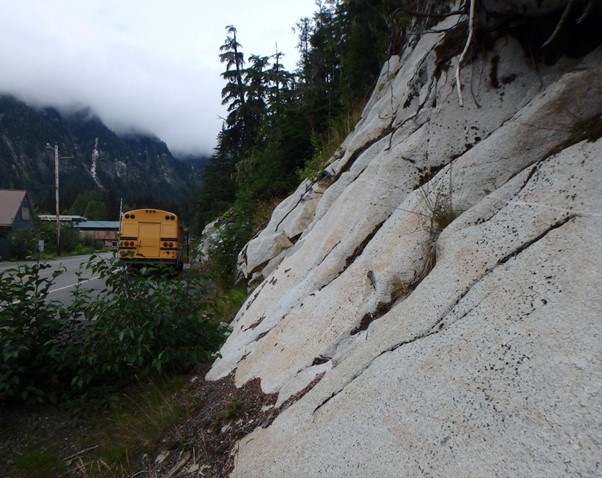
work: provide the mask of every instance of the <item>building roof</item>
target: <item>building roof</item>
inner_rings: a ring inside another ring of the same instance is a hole
[[[59,222],[77,222],[88,221],[84,216],[74,215],[59,215]],[[56,221],[56,215],[50,214],[43,215],[38,215],[38,219],[45,222],[52,222]]]
[[[16,216],[26,195],[26,190],[0,190],[0,227],[12,226]]]
[[[100,230],[98,229],[111,230],[119,230],[120,221],[85,221],[77,224],[76,228],[83,229],[93,229]]]

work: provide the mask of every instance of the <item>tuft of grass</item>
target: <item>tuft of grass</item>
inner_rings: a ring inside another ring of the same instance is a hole
[[[235,316],[247,298],[248,294],[246,288],[243,286],[238,286],[225,290],[218,290],[216,296],[213,301],[210,311],[214,320],[220,323],[229,323]]]
[[[218,432],[225,422],[232,419],[237,417],[241,413],[242,405],[240,400],[238,397],[234,397],[225,407],[223,411],[213,416],[212,421],[212,428],[214,432]]]
[[[240,402],[238,398],[234,398],[233,400],[228,403],[222,415],[223,419],[228,419],[236,417],[239,413],[240,409]]]
[[[459,216],[459,212],[450,205],[452,204],[445,204],[439,208],[434,211],[433,216],[433,221],[439,230],[443,230],[450,224]]]
[[[429,231],[432,237],[436,237],[461,214],[461,211],[453,206],[451,195],[440,191],[436,191],[430,192],[423,189],[422,201],[428,212],[427,217],[429,220]]]
[[[432,240],[435,240],[442,231],[458,217],[463,211],[454,206],[453,199],[454,194],[453,177],[453,162],[455,158],[451,158],[449,164],[449,169],[447,175],[448,186],[442,186],[441,184],[444,179],[429,178],[422,187],[421,192],[422,202],[427,211],[426,217],[429,219],[429,232]]]
[[[325,168],[333,158],[337,159],[343,155],[340,146],[345,139],[352,131],[355,126],[359,121],[366,102],[359,102],[348,110],[329,122],[328,128],[326,134],[320,134],[315,131],[312,131],[310,140],[313,148],[313,157],[305,163],[304,167],[297,170],[297,174],[300,180],[308,179],[312,181],[319,179]]]
[[[73,471],[74,471],[75,475],[84,478],[126,478],[133,475],[129,472],[127,468],[121,465],[116,465],[108,463],[101,459],[91,463],[84,462],[83,459],[79,459]]]
[[[177,376],[162,381],[141,383],[118,401],[109,412],[100,413],[87,421],[87,425],[98,431],[83,443],[84,448],[94,443],[99,446],[91,453],[86,455],[86,460],[81,458],[71,465],[73,471],[86,478],[105,477],[127,477],[134,471],[134,465],[144,453],[152,451],[159,442],[165,431],[174,426],[191,412],[194,403],[183,377]]]

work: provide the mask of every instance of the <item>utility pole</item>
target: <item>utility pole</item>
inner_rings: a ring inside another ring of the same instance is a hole
[[[60,232],[60,213],[59,190],[59,153],[58,144],[55,143],[54,150],[55,174],[55,191],[56,213],[56,252],[59,257],[61,253]],[[63,159],[72,159],[72,156],[63,156]],[[49,147],[48,142],[46,147]]]
[[[56,211],[56,252],[59,257],[61,253],[60,242],[60,217],[59,194],[59,157],[58,144],[55,144],[54,152],[55,162],[55,189]]]

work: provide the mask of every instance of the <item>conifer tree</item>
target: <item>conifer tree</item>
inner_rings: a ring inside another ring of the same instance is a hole
[[[226,71],[220,75],[227,80],[227,84],[222,91],[222,104],[230,103],[228,110],[231,111],[244,104],[245,100],[244,95],[244,88],[242,74],[243,67],[245,62],[243,53],[239,50],[243,47],[237,40],[237,31],[234,26],[230,25],[226,27],[228,34],[224,44],[220,46],[220,51],[222,52],[219,56],[221,62],[226,64]]]
[[[251,55],[249,58],[250,66],[243,71],[246,97],[246,102],[243,107],[243,113],[245,124],[245,132],[248,139],[243,146],[247,149],[257,145],[261,140],[259,132],[267,113],[267,97],[269,89],[269,78],[266,69],[269,64],[269,57],[256,55]]]

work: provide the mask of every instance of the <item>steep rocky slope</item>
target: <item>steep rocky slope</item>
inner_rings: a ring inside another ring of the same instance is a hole
[[[213,381],[233,373],[238,387],[257,377],[265,393],[278,393],[277,407],[296,394],[298,399],[270,424],[241,439],[236,450],[234,476],[599,476],[602,435],[601,370],[602,294],[602,49],[595,25],[600,19],[600,7],[593,1],[589,20],[574,23],[588,2],[572,2],[574,11],[546,50],[538,48],[561,21],[563,2],[498,1],[482,1],[476,20],[477,32],[460,74],[463,107],[457,94],[455,70],[468,36],[467,15],[450,15],[403,54],[388,61],[361,119],[319,181],[305,183],[276,209],[267,228],[249,243],[239,258],[242,274],[259,284],[233,322],[233,331],[207,377]]]
[[[26,188],[37,207],[51,211],[54,204],[54,145],[58,145],[61,158],[60,169],[62,208],[69,207],[79,192],[94,189],[98,191],[114,190],[116,196],[128,197],[149,194],[165,199],[183,196],[190,187],[200,183],[202,164],[198,161],[179,161],[173,157],[166,145],[156,137],[140,134],[119,136],[108,128],[88,110],[62,114],[53,108],[37,109],[9,96],[0,96],[0,188]]]

